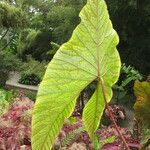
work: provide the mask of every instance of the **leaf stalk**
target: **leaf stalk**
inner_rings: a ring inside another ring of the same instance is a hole
[[[105,87],[103,80],[100,78],[101,85],[102,87],[102,91],[104,98],[106,109],[108,110],[109,116],[111,121],[114,126],[114,127],[121,139],[126,149],[126,150],[130,150],[130,149],[124,137],[120,131],[120,130],[117,124],[116,123],[116,122],[113,115],[112,111],[109,106],[107,100],[105,90],[106,92]]]

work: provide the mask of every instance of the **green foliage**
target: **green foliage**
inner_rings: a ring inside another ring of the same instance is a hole
[[[149,110],[150,106],[150,82],[144,81],[145,82],[136,81],[134,85],[134,91],[135,95],[137,98],[136,102],[134,106],[135,113],[136,117],[138,120],[142,121],[143,125],[146,125],[150,126],[150,108]]]
[[[99,136],[95,134],[93,138],[93,144],[94,150],[96,150],[100,149],[100,142],[99,141],[100,137]]]
[[[25,96],[26,97],[33,101],[37,100],[36,99],[37,91],[27,90],[29,89],[23,89],[23,93]],[[16,97],[20,97],[20,91],[21,93],[20,89],[15,89],[11,90],[13,91],[13,96]]]
[[[26,26],[27,24],[27,18],[25,12],[24,12],[20,9],[15,7],[15,6],[8,4],[10,3],[4,2],[0,2],[0,27],[11,28],[22,28]]]
[[[7,2],[4,0],[4,1],[0,3],[1,5],[2,3],[2,10],[1,8],[0,10],[7,14],[10,18],[5,17],[4,14],[0,13],[0,19],[1,17],[5,19],[6,19],[6,23],[9,24],[1,27],[9,28],[9,31],[7,35],[6,34],[7,42],[8,44],[8,39],[12,39],[11,38],[12,33],[16,35],[17,33],[18,37],[19,38],[14,38],[16,39],[9,42],[8,47],[10,43],[12,48],[14,49],[14,44],[17,43],[17,49],[15,46],[15,51],[18,55],[20,57],[24,60],[26,59],[26,55],[30,54],[35,58],[41,61],[41,60],[46,59],[51,59],[46,54],[49,49],[51,48],[49,44],[51,40],[51,28],[50,30],[48,25],[47,27],[47,21],[44,16],[45,14],[44,15],[45,9],[44,11],[45,6],[47,7],[45,11],[49,11],[51,7],[49,9],[50,3],[50,2],[45,2],[44,0],[30,0],[32,1],[24,0],[19,0]],[[34,18],[38,18],[40,20],[39,21],[34,20]],[[42,26],[40,26],[38,22],[41,22]],[[7,9],[6,13],[3,9]],[[1,31],[0,35],[4,35],[2,33]],[[0,24],[4,22],[0,21]],[[18,16],[18,12],[19,14],[21,16]],[[51,2],[51,3],[55,3],[53,2]],[[24,28],[23,30],[21,29]],[[3,7],[4,4],[4,8]]]
[[[43,31],[37,30],[39,31],[32,29],[28,29],[22,32],[24,33],[21,34],[20,41],[21,45],[19,46],[18,47],[18,51],[20,51],[20,57],[24,60],[25,60],[27,55],[32,55],[32,57],[40,61],[45,60],[49,57],[47,57],[47,52],[51,47],[49,43],[50,43],[51,39],[51,32],[49,31]]]
[[[114,27],[119,35],[120,39],[120,45],[119,43],[118,48],[122,61],[123,62],[124,62],[128,65],[134,66],[137,69],[143,74],[149,74],[150,66],[147,62],[149,61],[150,55],[150,47],[149,38],[150,32],[149,28],[150,20],[150,1],[148,0],[141,1],[139,0],[106,0],[109,9],[110,15],[110,17],[114,24]]]
[[[125,81],[124,79],[121,83],[121,87],[125,87],[126,85],[132,81],[137,80],[142,80],[143,77],[142,76],[139,72],[140,71],[135,70],[134,68],[129,65],[128,67],[124,64],[123,63],[121,70],[121,74],[125,74],[126,76]]]
[[[25,90],[24,92],[27,98],[28,97],[30,100],[35,101],[36,99],[37,92],[35,91]]]
[[[24,48],[26,44],[26,38],[31,30],[32,29],[25,29],[23,30],[22,30],[18,37],[18,41],[17,50],[17,54],[15,54],[19,56],[18,57],[23,59],[24,58],[26,57],[22,55],[24,55]]]
[[[68,40],[70,37],[72,33],[72,32],[79,21],[78,14],[78,13],[74,7],[67,6],[63,7],[65,6],[57,6],[53,7],[51,11],[48,13],[47,18],[49,20],[51,28],[55,29],[52,32],[53,37],[54,41],[56,41],[58,43],[62,43]]]
[[[57,43],[61,44],[65,42],[70,38],[73,31],[75,27],[79,24],[80,20],[80,19],[78,16],[79,12],[86,2],[86,0],[59,0],[54,3],[50,5],[54,7],[51,7],[51,8],[48,13],[46,17],[47,23],[47,25],[51,27],[52,31],[52,41],[56,42]]]
[[[143,146],[142,146],[141,150],[145,150],[150,144],[150,108],[149,110],[150,104],[150,83],[149,81],[145,81],[141,82],[137,80],[134,85],[134,91],[136,98],[137,96],[136,103],[134,105],[134,110],[136,119],[138,122],[138,128],[140,128],[138,132],[142,135],[141,142]]]
[[[11,91],[7,91],[3,89],[0,89],[0,115],[2,115],[5,111],[9,105],[9,103],[11,102],[13,95],[12,97],[12,92]]]
[[[150,148],[150,133],[150,129],[145,129],[144,127],[143,132],[143,134],[141,142],[143,146],[143,149],[140,150],[145,150],[145,148],[149,148]],[[149,146],[149,147],[148,147],[148,146]]]
[[[21,58],[25,59],[26,55],[32,54],[33,57],[41,61],[41,60],[46,59],[50,60],[52,58],[50,57],[47,58],[46,52],[51,48],[49,42],[53,41],[59,44],[66,42],[71,36],[72,32],[76,26],[80,21],[78,16],[79,12],[83,6],[86,2],[86,0],[59,0],[55,1],[35,0],[16,0],[15,2],[9,1],[10,4],[7,4],[5,0],[3,0],[4,5],[8,6],[8,5],[12,8],[19,10],[26,14],[28,22],[28,28],[36,31],[40,31],[40,33],[35,39],[28,42],[26,40],[28,35],[24,36],[24,31],[16,29],[19,34],[19,40],[21,35],[25,39],[18,43],[18,53],[21,54]],[[134,66],[138,70],[143,74],[149,74],[150,66],[147,62],[149,61],[150,53],[149,35],[150,31],[149,29],[150,19],[150,1],[148,0],[141,1],[137,0],[121,0],[123,1],[115,0],[106,0],[109,10],[110,14],[110,18],[111,18],[114,24],[114,28],[115,28],[120,37],[120,43],[118,47],[121,56],[122,62],[124,62],[128,65]],[[22,18],[21,19],[16,20],[20,22]],[[14,10],[9,12],[14,13]],[[2,16],[2,13],[0,13],[0,16]],[[131,15],[133,17],[127,17]]]
[[[40,85],[36,102],[33,113],[32,124],[32,150],[42,150],[40,149],[48,150],[52,147],[53,143],[61,128],[65,120],[65,119],[69,118],[73,111],[78,97],[81,91],[88,86],[91,82],[96,81],[96,89],[94,93],[86,105],[83,112],[83,120],[86,131],[88,132],[91,138],[93,138],[94,134],[97,129],[99,125],[100,121],[105,105],[105,101],[109,102],[112,96],[112,92],[111,87],[118,80],[121,65],[119,55],[116,49],[116,45],[118,44],[119,40],[117,34],[113,28],[109,17],[106,5],[104,0],[88,0],[87,4],[82,10],[80,14],[81,22],[74,31],[71,39],[66,43],[61,46],[57,52],[48,66],[46,73],[41,84]]]
[[[10,102],[12,97],[12,92],[11,91],[7,91],[3,89],[0,89],[0,98],[1,102],[5,101]]]
[[[37,75],[33,74],[23,74],[19,80],[18,82],[22,84],[29,85],[38,85],[39,84],[41,80]]]
[[[40,61],[45,60],[50,60],[52,57],[52,55],[47,55],[47,51],[52,48],[51,47],[50,42],[54,41],[58,43],[62,43],[68,40],[70,37],[75,27],[79,22],[80,20],[78,16],[78,14],[84,2],[80,0],[75,0],[77,1],[72,0],[68,1],[64,0],[55,2],[51,1],[39,0],[30,0],[32,1],[24,0],[18,0],[14,2],[9,2],[9,4],[5,1],[4,0],[4,5],[11,5],[9,6],[15,9],[20,10],[26,14],[28,22],[28,28],[24,29],[25,30],[20,30],[17,28],[11,32],[15,32],[19,35],[17,43],[17,51],[15,50],[17,52],[18,56],[24,60],[26,59],[26,55],[32,55],[32,57]],[[9,34],[6,35],[9,37]],[[15,42],[17,41],[13,41],[13,43]]]
[[[95,134],[93,142],[94,146],[94,150],[98,150],[102,149],[102,148],[105,144],[112,143],[115,141],[116,137],[115,136],[111,136],[107,138],[103,139],[105,140],[100,140],[100,138],[97,134],[96,136]]]
[[[15,55],[16,53],[17,55],[17,48],[19,43],[18,39],[18,37],[19,39],[18,34],[15,34],[12,40],[12,41],[9,46],[8,49],[11,53]]]
[[[18,60],[16,56],[10,53],[5,52],[1,51],[0,54],[0,86],[4,86],[7,79],[8,79],[9,73],[11,71],[17,71],[15,70],[19,69],[20,65],[20,61],[19,58]]]
[[[33,52],[33,50],[34,48],[34,52],[35,51],[34,47],[33,49],[31,48],[35,46],[33,45],[37,42],[35,42],[36,37],[40,34],[40,31],[37,31],[33,29],[28,29],[23,32],[25,33],[22,33],[20,39],[20,43],[22,43],[22,45],[19,45],[21,46],[17,48],[22,50],[20,50],[20,53],[21,51],[20,56],[23,60],[26,59],[26,55],[30,53],[27,52],[30,51],[31,56]]]
[[[51,44],[52,49],[47,52],[48,55],[54,55],[57,51],[59,49],[60,45],[54,42],[49,43]]]
[[[124,64],[122,64],[120,75],[119,80],[113,87],[113,89],[117,91],[118,94],[117,97],[118,100],[122,100],[122,98],[123,98],[128,94],[129,94],[133,93],[133,89],[132,91],[130,90],[134,88],[133,87],[134,81],[137,80],[142,80],[143,78],[143,76],[138,72],[140,71],[135,70],[134,67],[129,66],[131,65],[127,66]]]
[[[27,62],[23,63],[23,65],[21,67],[21,80],[25,83],[27,84],[29,80],[29,82],[33,84],[30,85],[34,84],[34,81],[32,83],[32,79],[30,79],[31,75],[35,75],[36,76],[36,80],[35,82],[38,83],[40,82],[38,81],[41,81],[44,75],[46,69],[47,63],[45,61],[41,62],[38,61],[34,59],[30,56],[27,57]]]
[[[41,31],[37,31],[33,29],[32,28],[26,38],[26,42],[27,42],[29,46],[31,45],[36,37],[40,32]]]
[[[81,127],[78,128],[68,133],[61,141],[60,146],[62,147],[66,147],[70,145],[73,141],[74,140],[75,140],[78,135],[84,131],[85,130]]]
[[[30,56],[27,57],[27,62],[22,63],[22,64],[19,71],[21,72],[21,78],[19,79],[19,83],[29,85],[38,85],[42,79],[44,75],[46,68],[47,64],[46,61],[40,62],[34,59]]]

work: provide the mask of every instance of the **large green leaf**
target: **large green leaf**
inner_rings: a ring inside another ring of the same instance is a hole
[[[73,111],[78,97],[81,91],[94,80],[97,80],[97,88],[93,96],[92,96],[84,110],[83,118],[86,129],[91,137],[93,136],[93,132],[97,130],[102,113],[104,109],[104,92],[108,102],[112,96],[111,87],[117,80],[119,75],[120,67],[120,59],[116,47],[118,43],[118,37],[112,26],[104,0],[88,0],[87,4],[82,10],[80,14],[81,22],[74,31],[72,36],[70,40],[66,43],[62,45],[55,55],[53,59],[50,63],[47,69],[46,73],[42,82],[40,85],[36,102],[33,113],[32,128],[32,150],[49,150],[52,146],[66,118],[70,116]]]

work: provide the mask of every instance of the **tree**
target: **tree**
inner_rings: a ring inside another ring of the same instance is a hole
[[[129,65],[129,64],[133,66],[137,69],[144,74],[149,74],[150,66],[148,62],[150,57],[150,45],[149,41],[150,37],[150,32],[149,28],[150,20],[150,1],[148,0],[142,0],[144,1],[136,0],[128,0],[124,1],[116,0],[106,0],[108,4],[109,9],[111,18],[114,23],[114,27],[117,31],[120,37],[120,43],[118,47],[122,60],[122,62],[124,62]]]
[[[83,0],[58,0],[54,5],[54,6],[51,10],[47,15],[47,19],[49,23],[49,25],[52,29],[52,37],[54,42],[61,44],[65,42],[70,38],[73,31],[75,27],[79,24],[80,20],[80,18],[78,16],[81,9],[85,3],[87,1]]]
[[[27,17],[25,13],[25,12],[18,8],[17,8],[14,6],[6,2],[2,1],[1,3],[0,1],[0,25],[1,31],[0,36],[1,34],[0,43],[1,50],[4,50],[12,41],[18,29],[23,28],[27,25]],[[6,39],[5,41],[7,42],[4,42],[3,40]]]
[[[14,6],[6,2],[2,2],[4,1],[0,2],[0,27],[3,28],[14,28],[14,29],[18,28],[22,28],[26,26],[27,22],[27,17],[24,11],[23,11],[19,8],[17,8]]]

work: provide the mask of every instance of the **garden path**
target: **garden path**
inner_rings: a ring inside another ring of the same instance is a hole
[[[6,86],[18,88],[25,89],[29,90],[36,91],[38,90],[38,86],[26,85],[25,85],[18,83],[18,81],[20,78],[20,74],[16,72],[11,72],[9,76],[9,78],[6,82]]]

